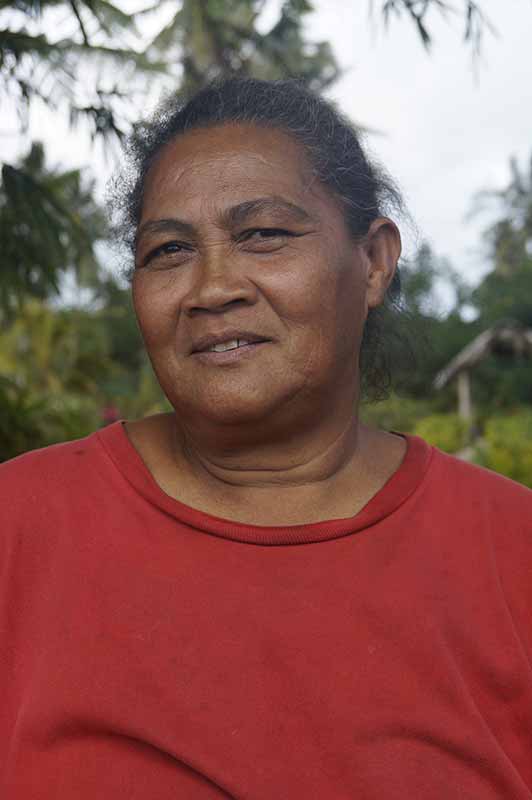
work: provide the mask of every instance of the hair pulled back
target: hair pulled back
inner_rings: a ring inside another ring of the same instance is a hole
[[[125,245],[130,255],[129,264],[135,252],[136,235],[142,209],[144,187],[147,174],[162,148],[173,139],[192,130],[231,123],[246,123],[278,129],[293,137],[303,148],[316,178],[333,193],[340,202],[348,228],[354,239],[364,237],[374,219],[391,214],[404,215],[404,204],[400,192],[388,174],[366,155],[361,143],[362,136],[348,119],[331,104],[296,80],[267,81],[250,78],[230,78],[216,81],[202,89],[186,102],[180,99],[179,93],[166,97],[151,119],[137,124],[125,147],[125,168],[112,182],[109,193],[109,205],[115,238]],[[392,320],[400,314],[401,277],[397,269],[382,306],[368,312],[361,349],[361,378],[363,395],[367,400],[385,397],[391,383],[389,346],[397,339]],[[127,273],[130,277],[133,269],[128,265]]]

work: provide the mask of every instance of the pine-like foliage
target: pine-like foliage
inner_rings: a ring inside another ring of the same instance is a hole
[[[29,152],[18,164],[3,164],[0,191],[0,251],[2,255],[0,274],[0,307],[8,314],[26,297],[45,298],[58,292],[61,274],[73,269],[81,285],[93,285],[98,270],[93,245],[105,235],[106,227],[103,215],[93,200],[91,183],[84,183],[79,169],[66,171],[48,169],[45,164],[43,146],[34,142]]]
[[[0,101],[10,100],[16,107],[22,129],[26,126],[29,106],[38,99],[53,109],[68,108],[72,123],[83,117],[89,121],[94,135],[121,137],[124,132],[122,121],[116,110],[116,101],[121,101],[133,76],[163,70],[163,65],[131,45],[138,42],[135,16],[125,13],[108,0],[19,0],[12,2],[0,1]],[[57,35],[52,37],[49,32],[56,29]]]
[[[388,25],[392,18],[405,16],[409,18],[414,25],[424,47],[429,50],[433,41],[433,37],[428,19],[430,12],[435,11],[448,18],[452,15],[461,15],[463,22],[463,32],[464,40],[472,45],[474,55],[479,53],[485,31],[488,30],[494,33],[494,29],[482,8],[480,3],[475,0],[462,0],[458,5],[444,0],[378,0],[369,0],[371,11],[378,3],[385,25]]]
[[[315,7],[307,0],[284,0],[278,19],[267,32],[259,32],[258,21],[264,6],[264,0],[183,0],[178,11],[151,42],[150,50],[178,63],[180,68],[181,89],[184,96],[189,96],[211,80],[223,75],[249,76],[267,79],[294,77],[304,81],[314,90],[321,91],[334,82],[339,75],[339,70],[328,42],[310,43],[305,40],[303,29],[305,18]]]
[[[496,209],[497,217],[484,232],[484,239],[488,247],[488,255],[492,268],[473,293],[473,301],[486,325],[490,325],[502,320],[511,320],[532,328],[532,156],[522,169],[515,158],[510,161],[510,178],[506,186],[498,190],[485,190],[477,194],[474,206],[476,212],[486,209],[486,204]]]

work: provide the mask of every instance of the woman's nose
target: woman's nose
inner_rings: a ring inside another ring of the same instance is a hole
[[[194,283],[183,300],[183,308],[187,314],[192,314],[203,311],[220,312],[227,310],[230,305],[252,305],[256,300],[257,290],[255,286],[246,276],[241,264],[237,264],[237,257],[234,253],[228,252],[223,249],[212,248],[209,253],[204,255],[196,266]]]

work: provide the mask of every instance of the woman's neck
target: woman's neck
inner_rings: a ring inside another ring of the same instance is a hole
[[[228,447],[221,437],[211,437],[218,447],[205,447],[205,440],[201,440],[200,447],[188,430],[177,425],[175,415],[164,415],[128,424],[130,438],[163,491],[186,504],[214,515],[252,524],[267,525],[303,524],[333,518],[353,516],[380,489],[401,463],[406,448],[403,438],[365,428],[353,414],[345,418],[341,426],[334,417],[328,416],[328,427],[314,428],[306,435],[286,436],[281,444],[263,439],[262,443],[247,447],[242,440],[235,447]]]

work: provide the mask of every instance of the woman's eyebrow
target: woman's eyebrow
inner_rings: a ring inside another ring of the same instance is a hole
[[[276,196],[268,196],[246,201],[227,210],[222,217],[224,225],[229,228],[243,224],[249,221],[253,216],[264,212],[273,214],[277,213],[288,214],[302,222],[314,222],[316,221],[306,210],[295,204]]]
[[[290,215],[301,222],[317,222],[306,210],[295,204],[276,196],[252,199],[239,204],[225,211],[222,215],[222,226],[229,228],[244,224],[257,214],[264,213]],[[178,218],[165,218],[157,220],[150,220],[142,224],[137,231],[136,242],[145,234],[169,233],[176,233],[191,237],[197,234],[196,226]]]
[[[150,220],[142,224],[138,230],[135,238],[136,244],[144,234],[169,233],[179,233],[191,237],[195,235],[196,231],[195,226],[177,218],[164,218],[157,220]]]

